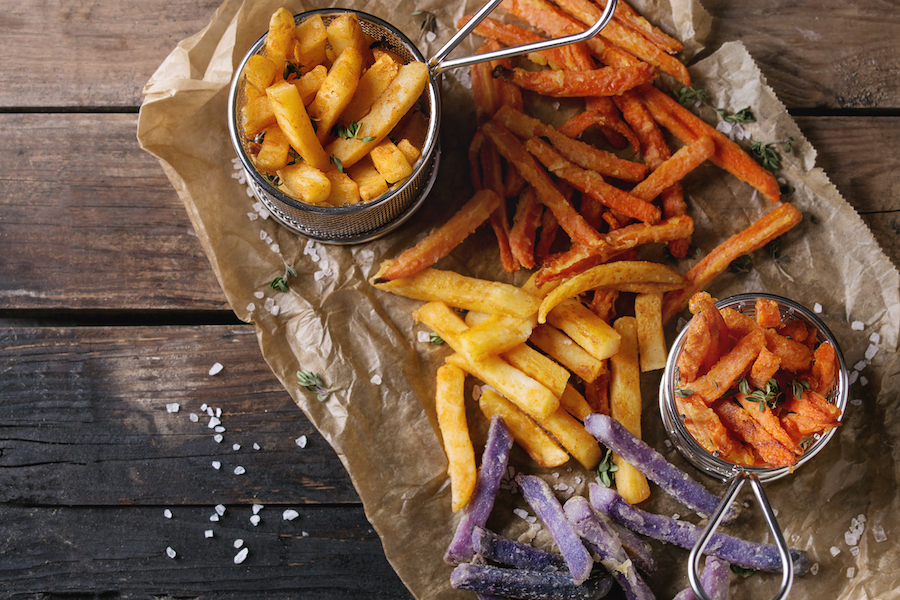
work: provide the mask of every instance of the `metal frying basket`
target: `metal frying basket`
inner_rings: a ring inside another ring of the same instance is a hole
[[[321,242],[337,244],[351,244],[369,241],[389,233],[408,219],[425,200],[436,178],[440,161],[439,131],[441,118],[440,75],[445,70],[562,46],[587,40],[595,36],[611,20],[617,0],[610,0],[596,23],[581,33],[456,59],[444,59],[502,0],[491,0],[427,62],[431,79],[419,101],[419,107],[429,118],[425,142],[411,176],[374,200],[353,205],[335,206],[316,206],[299,201],[282,192],[258,172],[250,159],[249,142],[240,132],[239,126],[241,109],[246,100],[244,93],[244,69],[250,57],[264,52],[266,33],[251,47],[238,66],[231,84],[228,106],[228,121],[231,140],[246,173],[249,185],[257,198],[281,224],[298,233]],[[415,61],[426,62],[419,50],[400,30],[373,15],[350,9],[319,9],[295,15],[295,23],[317,14],[321,16],[326,25],[341,14],[351,13],[356,15],[364,32],[408,62]]]
[[[678,413],[675,402],[677,374],[677,359],[683,345],[688,328],[684,327],[672,345],[662,379],[659,397],[660,409],[664,426],[674,445],[691,464],[704,473],[731,485],[690,554],[688,574],[691,586],[700,600],[711,600],[699,582],[700,557],[715,531],[724,519],[727,511],[745,482],[749,481],[762,510],[766,522],[775,539],[782,565],[782,583],[775,600],[779,600],[786,597],[793,583],[793,569],[788,547],[771,506],[760,482],[776,480],[792,473],[819,453],[836,433],[835,428],[816,438],[794,466],[778,468],[754,468],[735,465],[711,454],[696,441],[687,430]],[[809,327],[815,327],[817,338],[816,343],[829,342],[835,349],[838,362],[836,385],[827,399],[841,409],[843,419],[849,392],[849,378],[845,360],[836,339],[825,324],[813,313],[803,306],[789,299],[766,293],[740,294],[715,303],[718,308],[732,308],[744,314],[755,314],[755,302],[759,297],[776,300],[784,322],[799,320]]]

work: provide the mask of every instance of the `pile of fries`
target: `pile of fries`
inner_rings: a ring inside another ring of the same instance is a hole
[[[245,65],[244,104],[241,109],[242,134],[249,143],[251,161],[270,183],[297,200],[314,205],[335,206],[372,201],[410,177],[420,156],[427,126],[425,114],[414,109],[430,78],[426,64],[418,62],[406,63],[398,55],[377,45],[361,28],[355,13],[342,13],[326,26],[320,15],[312,15],[296,25],[292,13],[281,7],[271,17],[263,53],[251,56]]]
[[[838,364],[835,348],[827,341],[819,343],[816,329],[796,318],[788,319],[782,315],[777,301],[769,298],[757,298],[752,316],[729,308],[718,309],[710,295],[702,291],[690,299],[691,318],[681,351],[677,357],[678,377],[675,402],[687,430],[706,450],[729,462],[750,467],[787,467],[795,465],[810,439],[840,425],[841,410],[826,399],[835,387]]]
[[[692,82],[685,66],[676,58],[682,45],[636,14],[623,0],[619,1],[611,24],[591,41],[530,55],[531,68],[514,67],[509,61],[486,62],[470,67],[478,126],[469,150],[474,196],[461,209],[427,237],[392,260],[385,261],[370,283],[380,289],[425,302],[413,316],[447,342],[453,351],[438,374],[438,418],[450,466],[453,511],[465,506],[475,483],[475,461],[465,421],[462,379],[468,374],[487,385],[478,402],[485,417],[503,416],[516,441],[540,465],[553,468],[573,457],[590,471],[604,458],[596,439],[585,431],[582,421],[591,413],[609,414],[639,438],[641,427],[640,373],[664,368],[667,354],[663,326],[733,261],[762,247],[800,222],[801,214],[793,205],[781,201],[777,179],[737,145],[652,84],[661,72],[688,86]],[[637,259],[640,246],[664,243],[675,258],[686,258],[694,229],[681,185],[684,176],[707,160],[756,189],[774,205],[772,211],[710,252],[684,274],[664,264]],[[487,18],[473,30],[487,40],[481,52],[581,31],[595,22],[603,11],[602,0],[506,0],[500,5],[542,33]],[[522,287],[470,277],[431,267],[485,222],[495,233],[502,267],[506,272],[532,271]],[[549,98],[583,96],[585,110],[555,127],[525,113],[522,90]],[[650,492],[646,477],[615,454],[617,491],[631,504],[647,499]],[[606,141],[592,145],[578,138],[595,125]],[[615,151],[629,148],[640,161],[621,158]],[[681,143],[670,149],[664,130]]]

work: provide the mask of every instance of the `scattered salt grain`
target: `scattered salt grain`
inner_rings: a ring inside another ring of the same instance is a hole
[[[221,363],[217,362],[210,368],[209,372],[209,376],[213,376],[219,373],[223,370],[223,366]]]
[[[271,251],[277,254],[280,253],[280,248],[279,244],[275,243],[276,244],[271,244],[270,247]]]
[[[242,539],[238,538],[233,543],[234,549],[238,549],[242,547],[244,543]]]
[[[264,308],[269,311],[275,306],[275,302],[274,298],[270,297],[265,300],[264,304]]]
[[[212,417],[211,417],[208,423],[208,428],[212,429],[221,424],[221,420],[214,416]]]
[[[265,294],[261,291],[257,291],[255,292],[254,293],[254,297],[258,299],[263,299]]]
[[[835,546],[830,547],[830,553],[832,557],[836,557],[839,553],[840,555],[841,550]]]
[[[848,579],[852,579],[855,575],[855,568],[850,566],[847,570],[847,577]]]
[[[215,410],[215,415],[218,419],[219,418],[222,416],[222,409],[219,407],[218,406]]]
[[[865,354],[865,358],[868,360],[872,360],[879,350],[879,347],[871,343],[867,348]]]
[[[175,550],[170,547],[166,547],[166,552],[167,556],[171,559],[173,559],[177,556]]]
[[[876,344],[880,343],[880,334],[876,332],[874,332],[869,336],[869,341],[873,343],[874,344]]]
[[[252,507],[252,511],[254,515],[257,515],[264,507],[264,505],[258,504],[253,504]]]
[[[212,463],[211,463],[214,469],[219,470],[221,467],[221,462],[219,461],[212,461]]]
[[[251,302],[247,305],[246,310],[249,312],[254,312],[256,308],[255,304]]]
[[[217,515],[222,516],[226,512],[226,508],[223,504],[219,504],[215,506],[215,510]]]
[[[282,514],[283,520],[292,521],[299,517],[299,513],[293,509],[285,509]]]
[[[204,534],[205,536],[205,538],[211,538],[215,535],[214,534],[213,530],[205,530]]]
[[[167,412],[172,413],[176,413],[179,411],[180,405],[177,403],[170,403],[166,405]]]
[[[372,376],[371,380],[370,380],[372,384],[377,385],[381,385],[382,381],[382,377],[380,375],[376,374]]]
[[[253,515],[249,518],[250,522],[255,526],[258,525],[261,519],[259,515]]]
[[[246,471],[244,467],[240,466],[239,466],[234,469],[234,474],[237,475],[241,475],[245,473]]]
[[[189,418],[191,422],[199,422],[199,417],[198,415],[194,413],[190,413]]]
[[[277,316],[280,312],[280,306],[276,305],[274,305],[269,309],[269,313],[274,316]]]
[[[216,426],[214,429],[215,432],[219,433],[223,433],[227,430],[226,429],[225,427],[220,425],[221,426]]]
[[[417,334],[417,341],[421,343],[429,343],[431,338],[430,333],[426,331],[418,331]]]
[[[247,214],[248,220],[253,221],[258,220],[259,216],[257,213],[251,212],[249,212],[245,214]]]
[[[814,312],[818,314],[822,314],[823,309],[822,305],[820,303],[816,302],[813,307]]]
[[[205,409],[206,414],[211,417],[215,417],[215,413],[212,407],[208,407],[208,405]]]
[[[858,546],[852,546],[850,549],[850,554],[855,557],[859,556],[860,550]]]
[[[302,531],[301,533],[301,537],[305,537],[304,538],[309,536],[309,533],[306,531]]]
[[[674,520],[676,520],[680,519],[680,514],[676,513],[675,512],[672,516],[673,521]]]
[[[215,514],[214,514],[210,516],[209,519],[212,522],[218,522],[219,520],[219,515]]]
[[[242,548],[234,558],[234,564],[241,564],[247,558],[248,552],[248,548]]]
[[[236,451],[240,450],[241,446],[240,444],[236,443],[232,445],[232,447],[234,451]]]
[[[859,380],[861,385],[865,387],[868,383],[868,381],[867,377],[863,376],[861,376]]]
[[[855,370],[849,374],[849,384],[854,384],[857,380],[859,376],[859,372]]]
[[[513,513],[520,518],[526,521],[529,515],[528,512],[523,509],[517,508],[513,510]]]
[[[322,280],[325,276],[325,275],[324,271],[319,270],[321,271],[316,271],[314,274],[314,280],[318,282]]]
[[[851,324],[851,329],[856,331],[860,331],[864,330],[865,324],[861,321],[856,320],[858,321],[853,321]]]
[[[435,33],[431,31],[427,31],[425,35],[426,41],[430,43],[434,41],[437,37]]]
[[[173,515],[170,509],[165,509],[164,512],[164,517],[167,519],[171,519]]]
[[[305,448],[307,445],[308,441],[306,435],[302,435],[295,439],[295,444],[301,448]]]
[[[873,526],[872,531],[874,538],[876,542],[883,542],[887,540],[887,536],[883,526],[879,525],[875,525],[877,526]]]
[[[815,575],[818,573],[819,569],[819,564],[817,563],[813,563],[815,564],[811,565],[809,570],[810,574]]]
[[[216,443],[221,443],[223,440],[224,439],[222,435],[223,434],[215,434],[213,437],[213,438]]]
[[[854,364],[853,368],[858,371],[859,371],[863,370],[868,364],[865,360],[861,360]]]
[[[859,399],[858,398],[850,400],[850,404],[854,406],[861,406],[863,403],[862,399]]]
[[[202,412],[206,412],[208,408],[208,405],[205,403],[203,403],[200,408],[200,409]]]
[[[258,443],[254,443],[253,445],[253,449],[256,450],[260,450],[260,447]]]

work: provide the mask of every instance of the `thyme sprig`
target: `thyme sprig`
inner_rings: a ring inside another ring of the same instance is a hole
[[[358,137],[360,126],[359,122],[353,121],[347,126],[336,124],[331,131],[331,135],[338,138],[349,139],[355,138],[359,139],[364,143],[368,143],[377,139],[375,136],[368,136]]]
[[[277,277],[271,282],[269,287],[287,294],[289,279],[298,275],[295,269],[285,263],[285,272],[283,276]]]
[[[721,119],[729,123],[746,123],[755,122],[755,118],[750,107],[742,109],[736,113],[732,114],[724,109],[715,109]]]
[[[433,344],[434,345],[440,345],[444,343],[444,341],[438,334],[434,332],[430,332],[429,337],[429,343]]]
[[[297,372],[298,382],[307,390],[316,392],[318,401],[325,401],[330,394],[341,389],[340,387],[327,388],[319,374],[308,370],[302,370]]]
[[[674,92],[674,96],[679,103],[686,106],[689,105],[695,105],[707,99],[708,95],[704,88],[696,88],[688,86],[683,86]]]
[[[432,33],[436,33],[437,27],[437,18],[435,14],[429,11],[421,10],[416,10],[411,13],[412,17],[420,16],[424,16],[424,18],[420,25],[420,37],[424,35],[428,32]]]
[[[764,390],[757,389],[753,390],[746,378],[741,378],[738,382],[738,388],[747,398],[758,402],[759,412],[764,412],[766,407],[775,408],[783,402],[784,398],[777,380],[773,378],[768,380]]]
[[[607,449],[606,453],[597,468],[597,475],[603,485],[610,488],[614,480],[614,475],[618,468],[612,460],[612,450]]]

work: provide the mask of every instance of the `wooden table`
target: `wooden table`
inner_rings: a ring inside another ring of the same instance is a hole
[[[252,327],[238,321],[228,307],[179,200],[154,158],[139,150],[135,135],[142,86],[176,43],[204,27],[219,4],[217,0],[120,2],[1,2],[0,118],[6,141],[0,148],[0,594],[4,597],[402,598],[410,596],[387,562],[348,477],[334,452],[295,406],[262,359]],[[862,216],[895,264],[900,264],[900,4],[895,0],[794,0],[704,0],[715,21],[709,46],[741,39],[819,154],[818,163]],[[201,405],[221,411],[224,442],[214,442]],[[237,539],[250,551],[246,562],[234,565]],[[262,506],[258,525],[251,524],[254,503]],[[219,504],[226,510],[216,523],[209,520]],[[288,508],[299,514],[292,522],[282,517]],[[216,362],[225,366],[220,374],[208,374]],[[178,553],[175,561],[166,557],[167,547]]]

